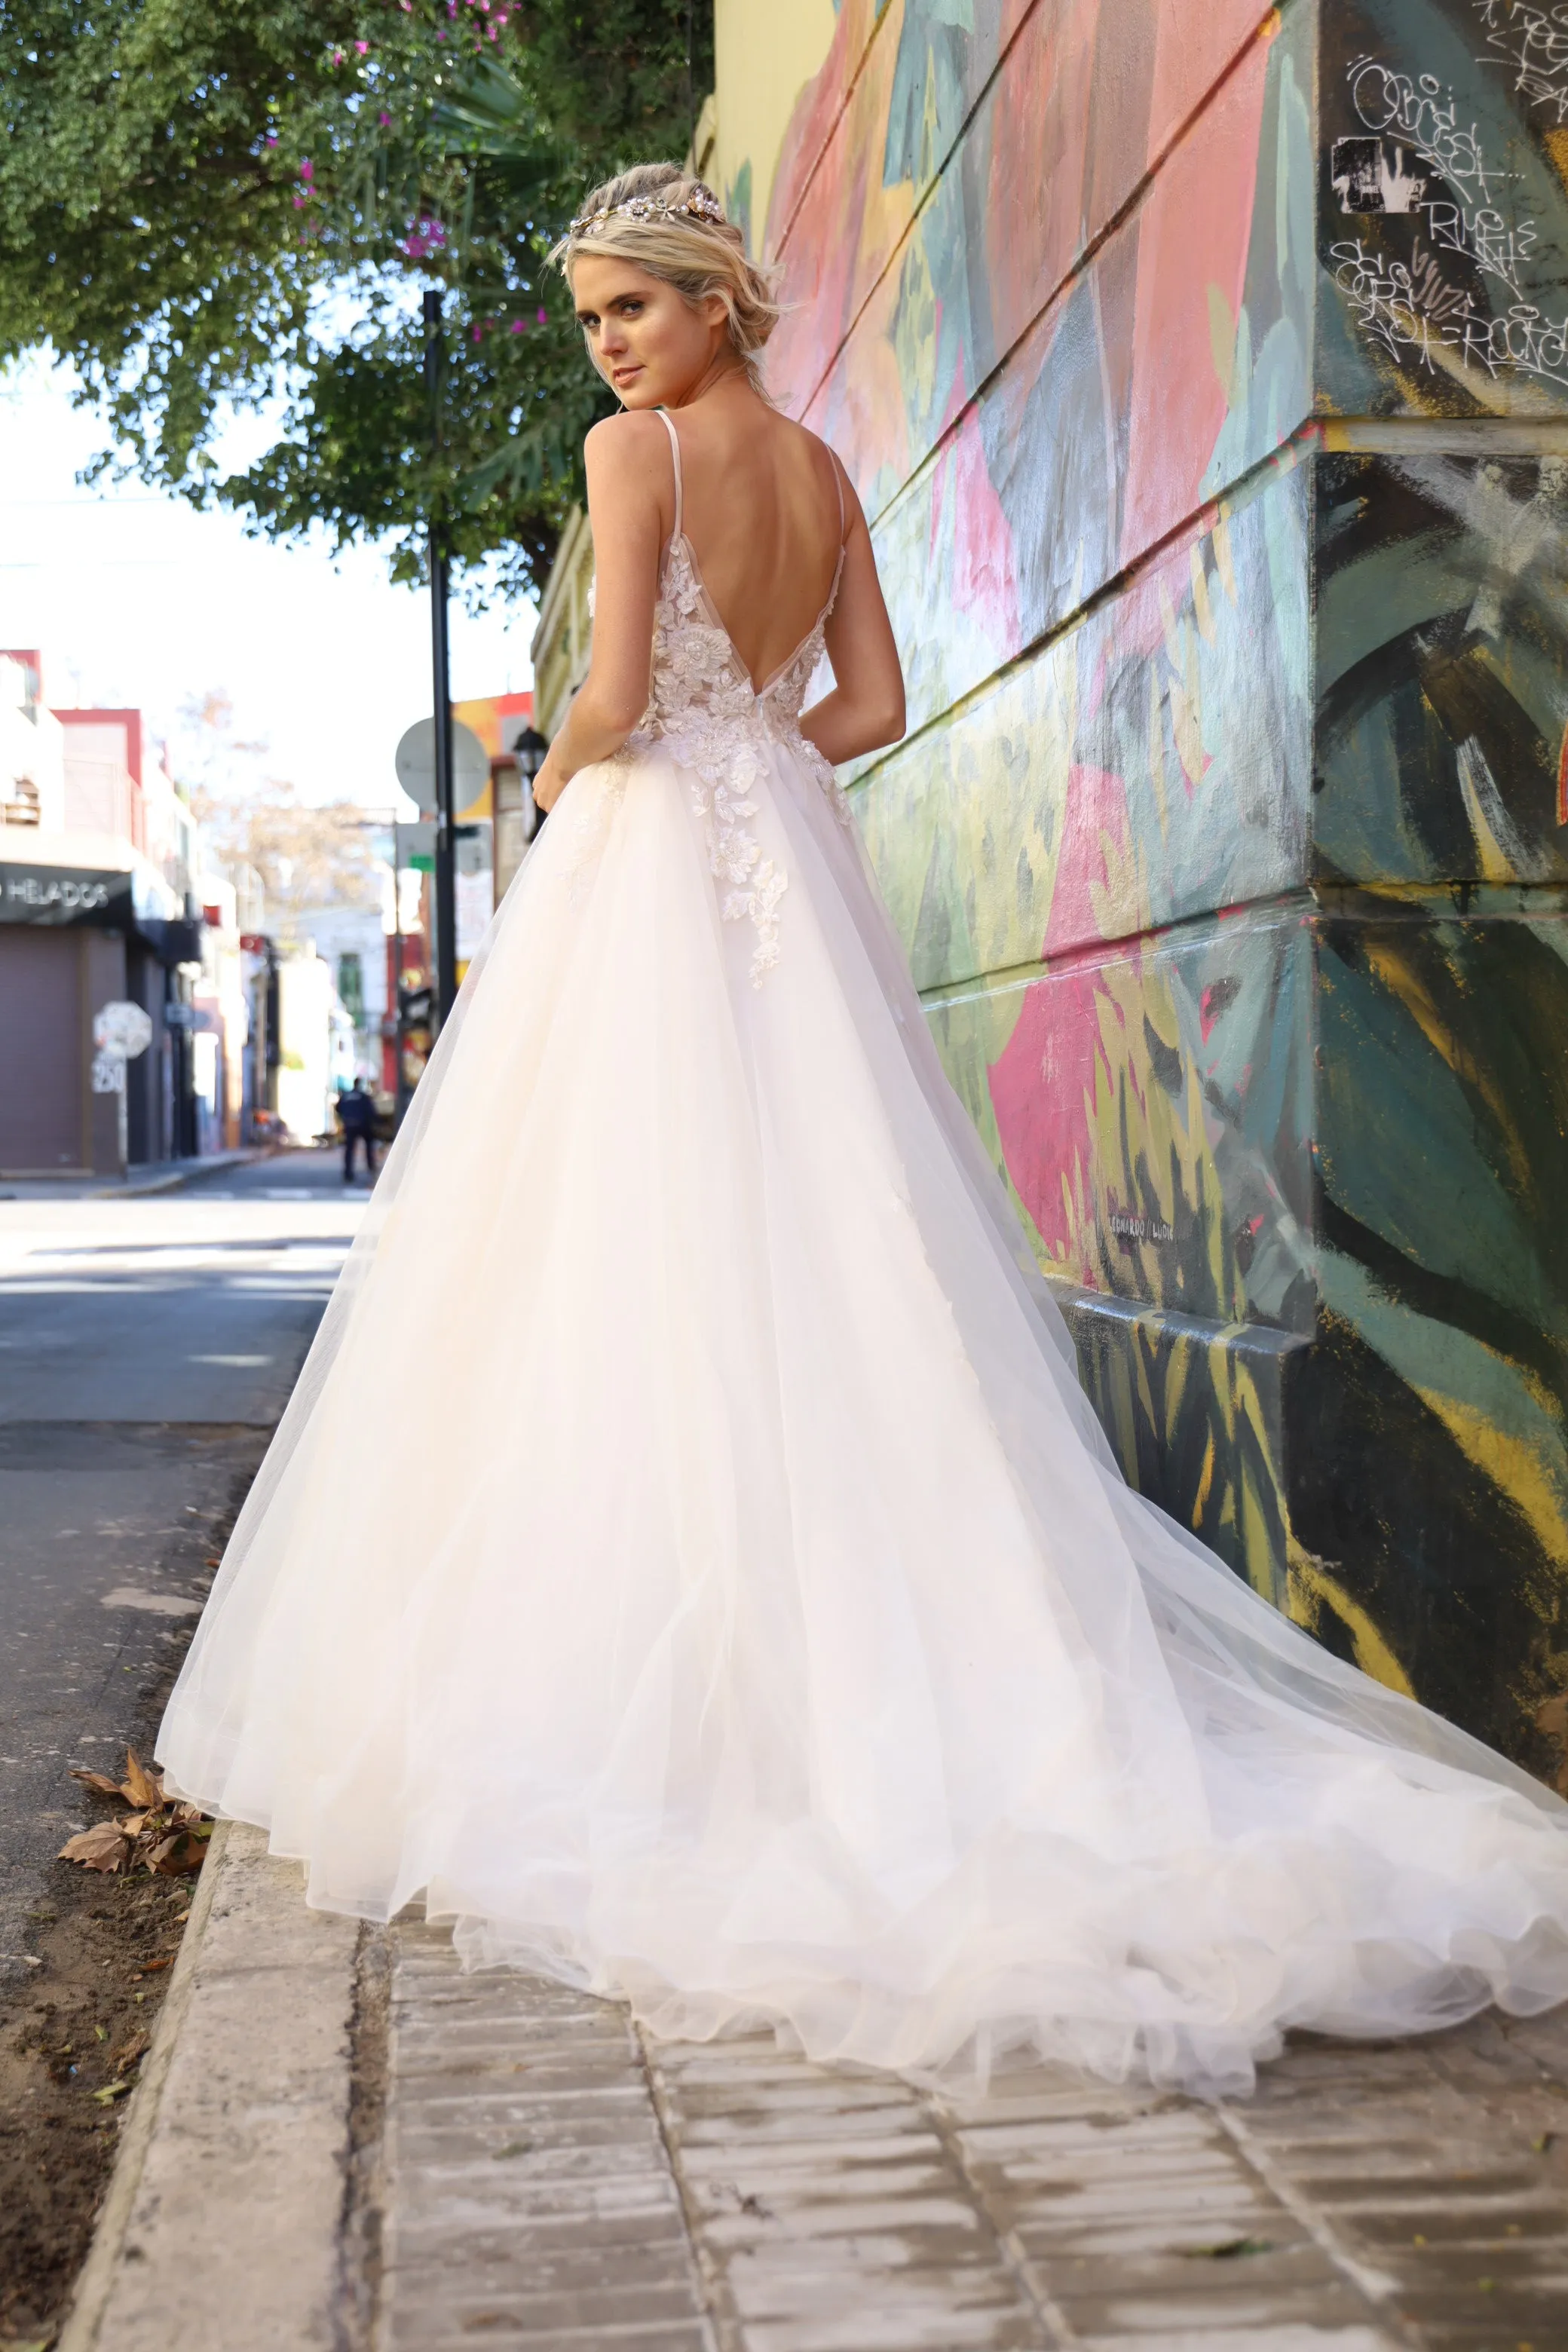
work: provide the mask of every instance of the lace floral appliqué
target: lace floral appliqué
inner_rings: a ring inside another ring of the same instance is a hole
[[[710,613],[687,541],[678,535],[668,551],[656,610],[650,704],[626,748],[636,752],[657,743],[692,777],[693,810],[702,819],[710,871],[721,886],[721,912],[726,921],[750,919],[756,935],[750,978],[756,988],[779,960],[779,909],[789,877],[773,858],[764,856],[751,827],[766,779],[765,746],[777,740],[805,760],[845,816],[848,810],[825,758],[798,733],[800,706],[822,653],[825,614],[799,650],[760,695],[755,692],[727,633]]]

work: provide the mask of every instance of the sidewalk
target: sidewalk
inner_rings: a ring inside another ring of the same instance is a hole
[[[218,1831],[61,2352],[1556,2352],[1568,2344],[1568,2012],[1529,2023],[1486,2019],[1433,2042],[1384,2045],[1300,2042],[1247,2103],[1213,2105],[1038,2070],[976,2099],[925,2094],[897,2079],[816,2067],[763,2040],[688,2047],[648,2042],[620,2008],[526,1976],[458,1974],[447,1936],[408,1922],[380,1930],[305,1910],[297,1869],[268,1860],[256,1832]]]
[[[184,1188],[194,1181],[257,1163],[276,1154],[279,1147],[268,1144],[134,1167],[123,1177],[85,1177],[0,1179],[0,1201],[68,1202],[92,1200],[136,1199]]]

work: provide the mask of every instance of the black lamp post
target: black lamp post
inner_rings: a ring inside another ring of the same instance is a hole
[[[549,746],[545,739],[530,724],[516,738],[512,748],[521,781],[527,787],[529,806],[532,813],[526,827],[524,838],[531,841],[544,820],[545,813],[539,810],[532,800],[532,784],[546,757]]]
[[[436,499],[428,520],[428,568],[431,604],[436,802],[434,890],[436,940],[436,992],[438,1017],[443,1023],[452,1010],[458,990],[456,947],[454,756],[449,670],[447,557]],[[427,289],[422,298],[425,332],[424,377],[430,402],[433,455],[438,461],[441,446],[441,404],[443,368],[442,294]]]

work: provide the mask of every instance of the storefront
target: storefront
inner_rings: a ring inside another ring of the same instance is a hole
[[[188,1103],[195,1077],[183,1024],[181,966],[198,953],[199,926],[178,918],[172,892],[151,869],[104,869],[60,865],[0,862],[0,1174],[10,1176],[119,1172],[124,1163],[178,1154],[195,1118]],[[152,1044],[124,1068],[125,1118],[121,1119],[119,1088],[104,1089],[101,1066],[95,1080],[94,1017],[107,1004],[128,1002],[142,1005],[152,1024]]]

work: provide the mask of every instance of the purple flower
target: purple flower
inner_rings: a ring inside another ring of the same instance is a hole
[[[392,118],[389,112],[384,110],[378,113],[377,121],[380,127],[388,127],[392,121]]]
[[[542,325],[547,322],[547,312],[544,307],[540,307],[537,312],[537,322]]]

